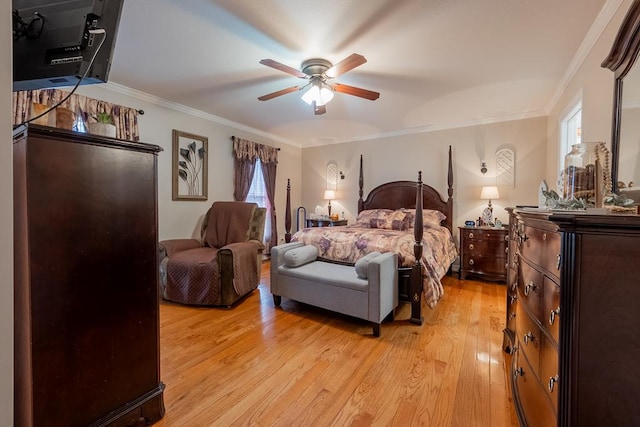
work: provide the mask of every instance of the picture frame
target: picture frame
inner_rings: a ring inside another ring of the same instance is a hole
[[[183,200],[207,200],[208,196],[207,192],[208,174],[208,138],[190,133],[173,129],[172,134],[172,198],[174,201]]]

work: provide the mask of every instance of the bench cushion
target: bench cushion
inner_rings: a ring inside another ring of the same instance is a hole
[[[318,254],[318,250],[315,246],[309,245],[304,246],[287,251],[284,256],[284,264],[288,267],[295,268],[306,264],[316,260]]]
[[[341,287],[359,291],[366,292],[368,288],[368,281],[357,277],[354,267],[324,262],[322,261],[316,261],[294,268],[288,267],[285,265],[278,267],[278,274],[282,276],[286,276],[304,280],[308,282]]]
[[[382,254],[379,252],[371,252],[356,261],[355,266],[355,270],[358,277],[362,279],[367,279],[368,275],[368,267],[370,260]]]

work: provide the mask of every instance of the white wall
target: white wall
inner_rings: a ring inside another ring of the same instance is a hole
[[[436,188],[446,200],[447,194],[447,160],[449,144],[453,149],[454,195],[454,227],[464,225],[464,221],[478,219],[487,203],[480,199],[481,186],[496,185],[495,153],[498,148],[508,145],[515,149],[516,158],[515,175],[515,188],[500,186],[500,199],[493,202],[495,216],[505,221],[507,217],[504,207],[520,204],[537,204],[537,188],[544,176],[545,168],[547,122],[545,117],[534,118],[445,130],[381,139],[302,149],[302,184],[296,183],[291,185],[302,186],[302,203],[310,214],[316,205],[327,206],[322,196],[325,185],[326,166],[329,161],[336,161],[338,166],[345,174],[345,179],[338,182],[337,200],[332,202],[332,213],[344,211],[347,219],[353,221],[357,215],[359,158],[363,153],[364,175],[364,198],[372,188],[387,181],[400,180],[416,180],[418,171],[422,171],[424,182]],[[482,176],[480,169],[482,159],[487,162],[488,172]]]
[[[301,149],[241,130],[162,105],[154,100],[148,101],[135,92],[127,95],[126,90],[115,91],[110,89],[108,85],[82,86],[77,93],[134,108],[144,110],[145,114],[139,116],[140,141],[158,145],[164,149],[158,156],[159,234],[160,240],[175,238],[195,237],[199,235],[199,228],[203,215],[214,200],[233,200],[233,164],[231,136],[242,137],[256,142],[281,148],[277,173],[276,206],[279,238],[284,238],[284,215],[286,179],[300,180],[300,165]],[[207,137],[209,152],[208,179],[208,201],[172,201],[172,170],[171,166],[172,152],[172,128]],[[299,204],[299,192],[291,197]]]
[[[559,131],[561,115],[577,94],[582,90],[583,96],[582,127],[582,141],[589,142],[605,141],[610,147],[611,139],[611,133],[614,75],[610,70],[601,67],[602,61],[608,56],[621,23],[633,0],[624,0],[615,14],[560,97],[548,116],[547,139],[548,137],[546,178],[549,183],[557,181],[557,171],[562,167],[559,160]]]
[[[0,22],[4,22],[0,27],[5,29],[0,36],[0,57],[5,58],[0,66],[0,93],[6,93],[0,99],[0,133],[5,135],[0,146],[0,194],[4,202],[0,210],[0,277],[0,426],[13,426],[13,233],[12,174],[12,148],[11,105],[12,83],[12,62],[6,58],[12,58],[12,38],[9,30],[12,26],[10,2],[5,2],[4,6],[0,8]]]

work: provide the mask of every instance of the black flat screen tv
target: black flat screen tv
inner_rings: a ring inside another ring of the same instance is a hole
[[[82,75],[87,74],[80,84],[102,83],[107,81],[121,13],[124,0],[12,0],[13,12],[13,91],[70,86],[75,86]],[[100,47],[90,68],[87,72],[90,62],[98,47]],[[103,29],[105,34],[99,33],[98,29]]]

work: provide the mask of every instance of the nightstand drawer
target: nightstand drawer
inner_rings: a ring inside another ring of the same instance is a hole
[[[484,274],[505,274],[505,268],[506,258],[504,257],[487,256],[476,254],[467,254],[465,253],[462,259],[462,263],[461,267],[473,273]]]
[[[505,256],[507,251],[506,242],[504,241],[499,241],[479,240],[469,239],[464,241],[464,251],[467,252],[477,254],[484,254],[489,253],[494,254],[497,256]]]
[[[463,239],[472,241],[473,240],[482,240],[495,242],[498,241],[506,241],[507,234],[505,229],[477,228],[462,228],[461,231]]]
[[[460,258],[461,262],[459,275],[461,279],[465,278],[467,274],[471,274],[481,276],[488,280],[496,280],[505,281],[507,273],[508,237],[508,230],[505,228],[490,228],[460,227]]]

